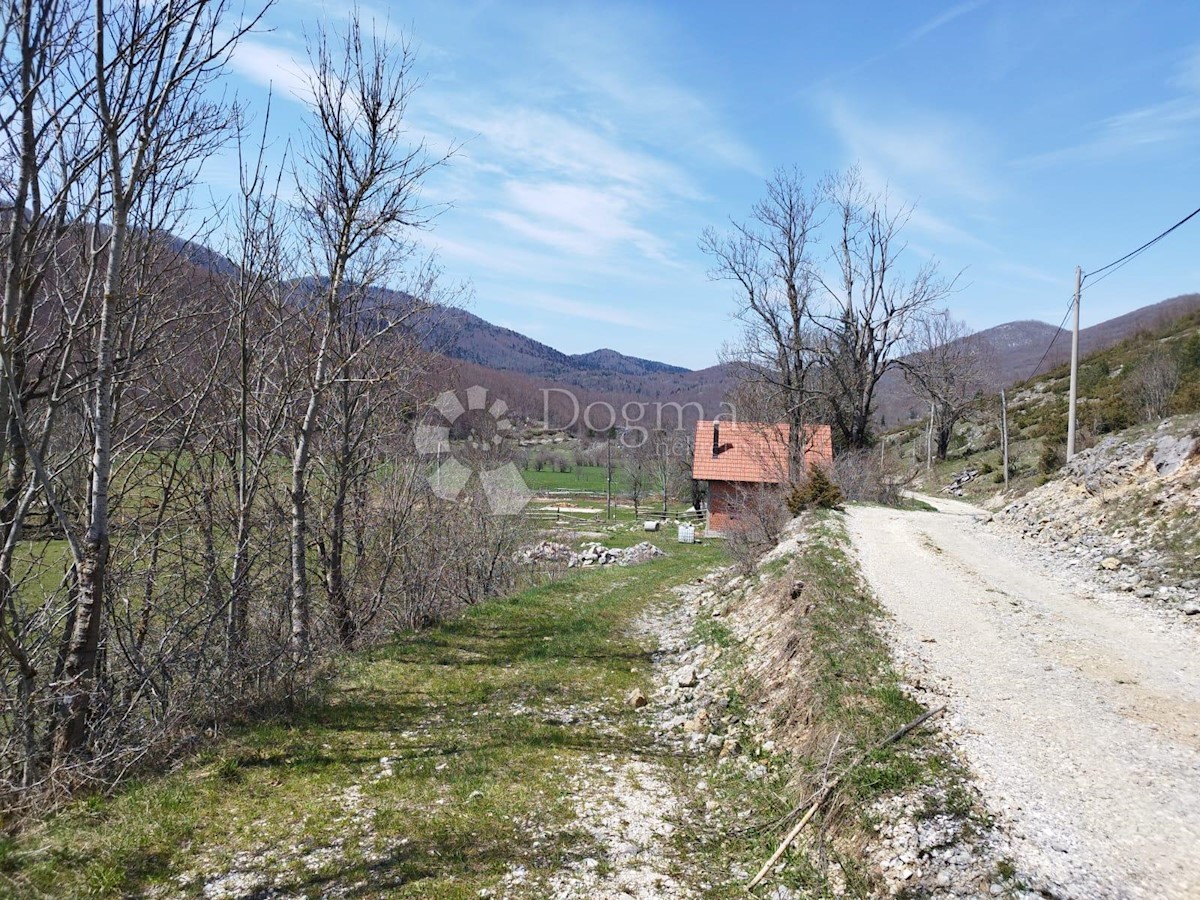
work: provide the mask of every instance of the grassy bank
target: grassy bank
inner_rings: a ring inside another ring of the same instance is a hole
[[[802,891],[805,897],[860,896],[885,890],[867,847],[877,840],[877,804],[896,795],[911,798],[921,806],[918,820],[948,815],[961,822],[960,838],[966,840],[986,821],[966,773],[935,729],[919,729],[897,743],[871,750],[882,739],[927,710],[906,689],[883,634],[886,615],[858,573],[840,513],[827,513],[814,518],[793,551],[761,565],[741,600],[734,602],[731,618],[739,624],[741,655],[754,660],[748,667],[755,674],[744,691],[794,774],[785,788],[791,814],[771,824],[771,834],[777,842],[804,810],[803,801],[836,775],[843,776],[839,787],[786,856],[783,871],[768,878],[766,885],[783,884]],[[864,751],[865,760],[851,767]]]

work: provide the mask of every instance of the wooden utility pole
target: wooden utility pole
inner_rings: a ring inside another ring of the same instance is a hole
[[[935,408],[935,404],[931,401],[929,423],[927,433],[927,471],[931,472],[932,468],[933,448],[933,435]]]
[[[1081,268],[1077,266],[1076,271],[1074,303],[1074,319],[1072,341],[1069,398],[1069,412],[1066,457],[1069,462],[1075,453],[1077,390],[1078,360],[1078,351],[1080,324],[1080,300],[1082,280]]]
[[[613,436],[610,430],[606,444],[606,467],[607,471],[606,494],[606,519],[611,521],[612,515],[612,464],[611,453]]]
[[[1003,466],[1005,490],[1009,490],[1009,436],[1008,431],[1006,397],[1004,389],[1000,391],[1002,420],[1001,425],[1003,452]]]

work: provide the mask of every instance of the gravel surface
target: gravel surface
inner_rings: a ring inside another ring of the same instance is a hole
[[[611,756],[607,764],[598,764],[594,770],[575,779],[573,787],[579,826],[590,834],[604,853],[580,861],[553,879],[547,895],[555,900],[655,900],[682,900],[696,896],[688,887],[677,882],[669,873],[673,856],[669,843],[681,805],[661,767],[649,761],[621,761]]]
[[[923,688],[948,700],[950,733],[979,776],[985,799],[1010,830],[1020,867],[1046,877],[1045,893],[1064,898],[1200,898],[1200,678],[1200,633],[1192,623],[1143,606],[1131,598],[1060,578],[1049,557],[995,530],[987,513],[963,503],[925,497],[940,513],[857,507],[850,510],[848,525],[868,580],[894,617],[896,651]]]
[[[675,791],[668,769],[651,754],[642,758],[622,760],[609,754],[572,778],[571,790],[579,827],[592,837],[605,864],[595,857],[579,859],[552,879],[545,895],[553,900],[687,900],[698,895],[687,884],[677,879],[685,865],[671,841],[685,802]],[[675,592],[679,602],[651,606],[632,628],[655,648],[653,682],[643,715],[657,724],[655,749],[664,753],[684,754],[688,752],[672,728],[662,724],[674,709],[672,701],[679,690],[673,684],[680,663],[696,656],[690,645],[697,614],[696,589],[689,586]]]

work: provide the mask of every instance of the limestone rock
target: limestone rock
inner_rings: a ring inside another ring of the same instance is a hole
[[[697,671],[694,666],[688,665],[679,669],[675,674],[673,680],[678,687],[685,688],[695,687],[699,682]]]

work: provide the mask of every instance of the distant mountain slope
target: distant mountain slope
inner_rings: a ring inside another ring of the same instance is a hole
[[[565,377],[574,382],[591,383],[595,372],[637,376],[687,372],[684,368],[624,355],[611,349],[600,349],[585,354],[569,355],[510,329],[495,325],[463,309],[439,309],[432,317],[431,344],[449,357],[494,369],[517,372],[537,377]]]
[[[978,332],[975,337],[985,342],[991,351],[988,369],[988,388],[998,390],[1026,379],[1035,373],[1043,374],[1069,360],[1071,340],[1069,328],[1059,333],[1050,350],[1046,352],[1056,334],[1056,327],[1038,321],[1020,321],[1004,324]],[[1186,294],[1143,307],[1080,331],[1080,356],[1108,348],[1143,331],[1152,330],[1200,309],[1200,294]],[[876,414],[886,425],[895,425],[924,414],[926,405],[916,397],[899,373],[890,372],[880,384]]]
[[[459,365],[458,378],[490,379],[515,394],[513,408],[533,419],[542,415],[544,391],[550,388],[572,388],[582,405],[601,400],[619,407],[624,402],[700,404],[708,417],[720,414],[720,404],[732,384],[729,368],[720,365],[697,371],[626,355],[607,348],[573,356],[462,309],[438,307],[413,331],[422,334],[426,345]],[[1070,332],[1060,332],[1047,354],[1057,329],[1041,321],[1015,321],[989,328],[976,335],[991,348],[988,389],[997,390],[1027,379],[1036,370],[1043,374],[1069,359]],[[1146,306],[1080,331],[1082,355],[1109,348],[1124,340],[1200,310],[1200,294],[1187,294]],[[879,385],[875,416],[889,427],[923,415],[923,405],[897,372],[890,372]],[[215,251],[198,244],[178,240],[184,259],[224,277],[236,272],[236,265]]]
[[[494,325],[465,310],[453,308],[439,308],[430,314],[430,328],[428,338],[430,345],[449,357],[495,369],[519,372],[530,375],[553,375],[574,368],[571,358],[566,354],[510,329]]]
[[[578,366],[587,369],[636,374],[684,373],[690,370],[664,363],[627,356],[610,349],[600,349],[586,354],[577,354],[570,357]]]
[[[678,394],[677,378],[689,383],[691,374],[686,368],[624,355],[608,348],[575,355],[566,354],[511,329],[501,328],[467,311],[440,308],[433,312],[427,339],[427,345],[450,358],[492,370],[589,392],[600,392],[655,401],[661,393]]]

